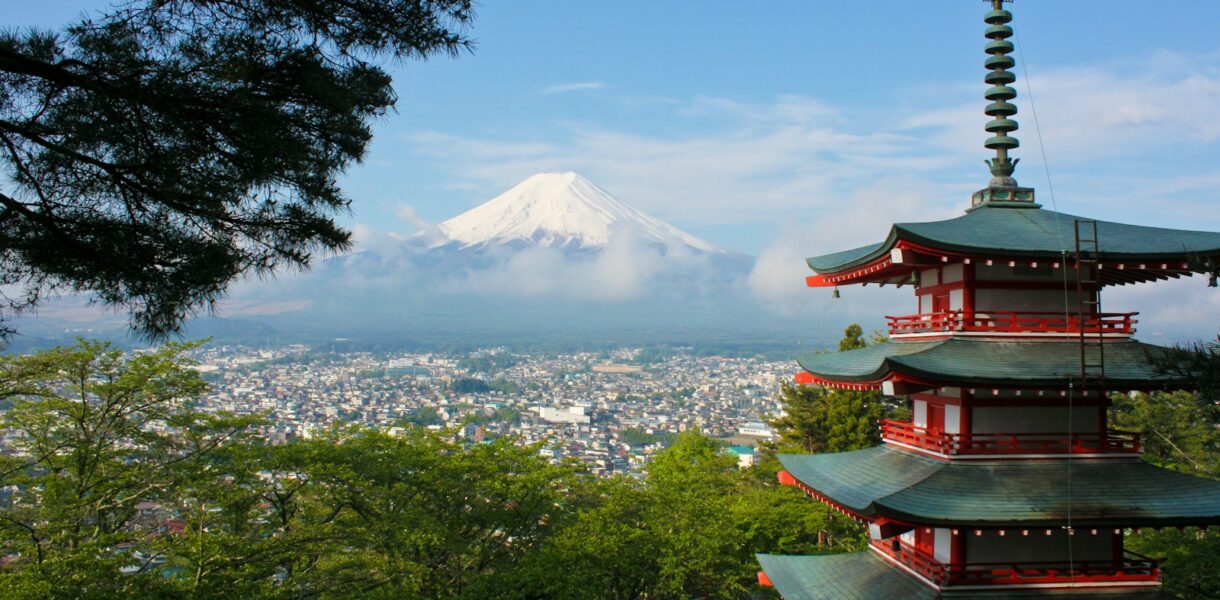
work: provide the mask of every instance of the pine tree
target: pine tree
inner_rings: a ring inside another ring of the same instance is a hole
[[[881,418],[900,416],[901,410],[897,404],[886,402],[879,392],[838,390],[817,386],[801,386],[785,383],[780,388],[781,401],[784,407],[784,415],[770,422],[781,438],[777,449],[812,453],[849,451],[874,446],[880,443],[880,432],[878,422]],[[839,351],[851,351],[868,347],[862,328],[857,324],[851,324],[844,331],[844,336],[838,344]]]
[[[354,161],[362,160],[371,137],[369,121],[392,109],[395,99],[390,77],[373,59],[420,58],[470,47],[461,29],[472,21],[471,0],[230,0],[168,0],[126,3],[104,15],[72,25],[61,33],[9,29],[0,33],[0,259],[0,284],[7,287],[0,306],[8,315],[30,308],[55,291],[88,292],[105,304],[127,308],[134,329],[155,338],[178,329],[188,315],[215,302],[237,277],[309,265],[315,252],[346,250],[351,236],[333,220],[351,203],[337,186],[337,177]]]

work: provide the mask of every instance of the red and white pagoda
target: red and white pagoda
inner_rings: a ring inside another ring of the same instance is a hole
[[[1220,233],[1164,229],[1099,221],[1043,209],[1013,178],[1016,120],[1010,13],[996,0],[985,17],[987,103],[991,180],[961,217],[937,222],[896,224],[881,243],[809,259],[811,288],[872,284],[914,287],[917,313],[887,317],[892,342],[846,352],[801,357],[798,383],[910,396],[913,420],[883,422],[883,445],[860,451],[813,455],[781,455],[781,482],[800,487],[812,497],[868,524],[871,544],[865,553],[819,556],[759,555],[762,583],[774,586],[785,599],[995,598],[1051,595],[1162,598],[1157,561],[1124,550],[1124,537],[1134,528],[1220,525],[1220,483],[1159,468],[1140,460],[1140,434],[1107,428],[1107,392],[1191,388],[1191,381],[1175,381],[1152,367],[1160,348],[1133,340],[1136,312],[1101,312],[1101,291],[1105,286],[1142,283],[1203,273],[1215,280],[1220,259]]]

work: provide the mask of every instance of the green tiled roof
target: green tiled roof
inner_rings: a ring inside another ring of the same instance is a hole
[[[896,341],[843,352],[813,353],[798,357],[797,361],[803,369],[826,380],[849,382],[877,381],[895,372],[935,382],[973,384],[987,387],[1061,385],[1079,375],[1079,345],[1073,341],[1006,341],[955,338],[935,341]],[[1112,389],[1153,389],[1172,386],[1175,382],[1168,377],[1157,373],[1148,360],[1149,353],[1163,352],[1164,348],[1130,340],[1107,343],[1105,347],[1105,370],[1107,385]]]
[[[784,600],[889,600],[893,599],[932,600],[938,596],[935,590],[887,564],[869,552],[815,556],[798,556],[757,554],[756,559]]]
[[[1039,598],[1096,598],[1100,600],[1160,600],[1174,597],[1157,590],[1138,591],[1097,589],[959,592],[948,591],[942,594],[881,560],[870,552],[817,556],[757,554],[756,559],[784,600],[936,600],[940,598],[962,600],[997,600]]]
[[[809,455],[779,455],[784,468],[802,483],[838,503],[865,516],[885,516],[919,524],[955,526],[1019,526],[1062,525],[1070,502],[1073,522],[1080,526],[1149,526],[1203,524],[1220,524],[1220,481],[1199,478],[1157,467],[1138,460],[1076,459],[1063,459],[1032,461],[956,462],[939,461],[884,446],[851,452]]]
[[[894,224],[885,242],[807,259],[808,266],[819,273],[836,273],[862,264],[887,253],[901,239],[944,250],[970,253],[1057,258],[1063,251],[1073,251],[1075,235],[1073,222],[1082,217],[1041,209],[1037,205],[1015,206],[1010,204],[1001,206],[982,205],[957,218],[934,222]],[[1189,255],[1220,255],[1220,233],[1171,229],[1097,221],[1099,252],[1108,259],[1156,259],[1183,258]]]

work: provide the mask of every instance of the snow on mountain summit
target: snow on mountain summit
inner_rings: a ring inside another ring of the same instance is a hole
[[[551,247],[577,247],[592,248],[608,245],[613,234],[628,231],[642,241],[668,246],[683,245],[705,252],[723,252],[711,244],[618,201],[607,192],[577,173],[537,173],[489,201],[438,225],[445,238],[439,245],[455,242],[463,247],[520,242]]]

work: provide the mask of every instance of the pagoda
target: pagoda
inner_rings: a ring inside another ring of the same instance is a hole
[[[964,215],[945,221],[895,224],[880,243],[808,259],[810,288],[870,284],[913,287],[917,313],[887,317],[891,342],[845,352],[802,356],[797,383],[909,396],[913,420],[881,422],[883,444],[866,450],[812,455],[781,455],[780,483],[797,486],[815,499],[868,525],[869,545],[866,552],[823,556],[759,555],[761,584],[774,586],[785,599],[985,598],[1066,595],[1070,597],[1162,598],[1158,561],[1126,551],[1123,537],[1133,529],[1220,525],[1220,483],[1160,468],[1141,460],[1140,434],[1107,428],[1108,392],[1190,389],[1192,385],[1160,373],[1152,364],[1162,348],[1134,340],[1136,312],[1101,312],[1101,291],[1106,286],[1144,283],[1202,273],[1215,285],[1220,257],[1220,233],[1166,229],[1100,221],[1047,210],[1035,201],[1034,189],[1017,185],[1010,151],[1017,150],[1011,16],[1000,0],[992,0],[986,28],[986,148],[994,150],[988,186],[974,194]]]

